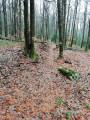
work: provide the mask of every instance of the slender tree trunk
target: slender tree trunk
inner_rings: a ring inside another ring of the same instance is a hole
[[[18,0],[15,0],[14,3],[14,29],[15,41],[17,38],[17,10]]]
[[[76,3],[75,7],[74,16],[74,20],[73,27],[72,36],[71,45],[70,45],[72,48],[74,36],[75,28],[76,19],[77,13],[78,1],[79,0],[76,0],[75,5]]]
[[[65,48],[65,40],[66,36],[65,38],[66,34],[65,26],[66,16],[66,0],[62,0],[63,4],[63,45]]]
[[[62,1],[58,0],[57,0],[58,14],[58,20],[59,34],[59,57],[62,58],[63,56],[63,39],[62,34],[63,36],[62,31],[62,26],[63,28],[62,23],[63,25],[62,20],[63,15],[62,10]]]
[[[88,51],[88,47],[90,43],[90,20],[89,18],[89,23],[88,36],[86,46],[85,51]]]
[[[11,27],[12,25],[11,30],[11,35],[14,36],[14,4],[13,0],[12,1],[12,15],[11,20],[12,18],[11,23]]]
[[[21,29],[22,23],[21,16],[22,18],[21,13],[21,0],[19,0],[19,39],[22,40],[21,34],[22,32],[22,27]]]
[[[32,58],[36,57],[34,55],[35,53],[34,48],[34,44],[35,30],[35,11],[34,4],[34,0],[30,0],[30,57]]]
[[[70,9],[70,4],[71,0],[69,0],[68,10],[67,17],[66,26],[66,30],[65,41],[65,45],[66,47],[67,35],[67,28],[69,19]]]
[[[6,0],[3,0],[3,8],[4,20],[4,24],[5,36],[6,38],[8,35],[8,29],[7,22],[7,18],[6,5]]]
[[[81,45],[81,49],[83,46],[84,37],[85,29],[86,20],[87,8],[87,2],[86,5],[84,15],[84,20],[83,31],[83,35]]]
[[[10,0],[9,1],[9,9],[8,7],[9,11],[9,20],[8,25],[9,23],[8,30],[9,30],[8,33],[11,34],[11,5]]]
[[[24,0],[24,29],[25,43],[24,54],[29,57],[28,55],[29,53],[29,30],[28,17],[28,0]]]
[[[58,29],[57,31],[58,26],[57,13],[56,11],[55,18],[56,18],[55,25],[55,44],[57,41],[57,35]]]
[[[1,3],[0,5],[0,35],[2,35],[2,16],[1,7]]]
[[[46,20],[47,18],[46,23],[46,40],[48,40],[49,34],[49,16],[47,12],[47,16]]]
[[[43,41],[44,39],[44,7],[45,9],[44,0],[43,3],[43,23],[42,27],[43,33]]]

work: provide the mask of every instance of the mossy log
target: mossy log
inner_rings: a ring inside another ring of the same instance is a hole
[[[65,67],[59,67],[58,70],[60,70],[61,73],[71,80],[76,80],[77,82],[80,78],[80,75],[76,72],[70,69],[68,69]]]

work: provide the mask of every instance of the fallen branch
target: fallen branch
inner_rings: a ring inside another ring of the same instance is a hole
[[[12,40],[10,38],[6,37],[4,37],[0,36],[0,39],[5,40]]]
[[[35,40],[35,43],[43,43],[41,44],[46,43],[48,42],[44,41],[41,41]]]
[[[68,47],[70,48],[66,48],[65,50],[69,50],[76,51],[84,51],[84,49],[79,48],[81,49],[75,48],[74,48]]]
[[[0,39],[3,40],[13,41],[18,42],[24,42],[24,40],[17,40],[7,37],[0,36]]]

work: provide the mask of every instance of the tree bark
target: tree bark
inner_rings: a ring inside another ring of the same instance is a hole
[[[62,20],[63,15],[62,10],[62,1],[58,0],[57,0],[58,14],[58,20],[59,34],[59,57],[62,58],[63,56],[63,35],[62,37],[63,33],[62,35],[62,29],[63,25]]]
[[[1,7],[1,3],[0,5],[0,35],[2,35],[2,16]]]
[[[61,1],[63,2],[63,45],[65,48],[65,40],[66,36],[65,38],[66,34],[65,24],[66,18],[66,0]]]
[[[22,18],[21,11],[21,0],[19,0],[19,39],[22,40],[21,34],[22,30],[21,26],[22,24],[21,16]]]
[[[35,51],[34,50],[34,44],[35,30],[35,11],[34,4],[34,0],[30,0],[30,54],[32,59],[34,56]]]
[[[17,10],[18,0],[15,0],[14,3],[14,29],[15,41],[17,38]]]
[[[83,35],[81,45],[81,49],[83,46],[84,37],[85,29],[86,20],[87,8],[87,2],[86,5],[84,15],[84,20],[83,31]]]
[[[27,56],[27,55],[29,52],[29,30],[28,17],[28,0],[24,0],[24,31],[25,41],[25,45],[24,52],[26,56]]]
[[[86,46],[85,51],[88,51],[88,49],[90,42],[90,20],[89,18],[89,23],[88,36]]]
[[[74,36],[75,28],[76,19],[77,13],[78,1],[79,0],[76,0],[75,5],[74,17],[73,22],[74,20],[73,27],[72,36],[71,45],[70,45],[72,48]]]
[[[8,35],[8,29],[7,22],[7,18],[6,5],[6,0],[3,0],[2,4],[3,2],[3,8],[4,20],[4,24],[5,36],[6,38]]]

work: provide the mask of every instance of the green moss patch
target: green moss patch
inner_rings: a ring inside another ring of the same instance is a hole
[[[27,48],[24,48],[24,54],[25,56],[33,59],[36,60],[38,59],[36,52],[34,50],[34,54],[32,55],[29,53],[30,52],[25,49]]]
[[[58,70],[60,70],[61,73],[71,80],[79,81],[78,80],[80,79],[80,75],[76,72],[72,70],[68,69],[65,67],[59,67]]]

